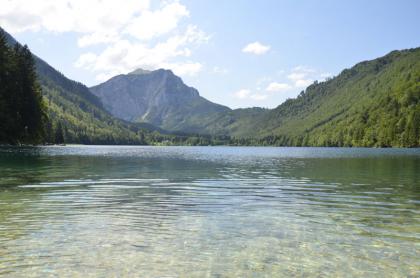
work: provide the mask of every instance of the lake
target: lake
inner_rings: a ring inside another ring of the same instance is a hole
[[[230,147],[141,147],[119,146],[48,146],[50,147],[0,148],[0,276],[23,277],[305,277],[420,277],[420,149],[294,148]]]

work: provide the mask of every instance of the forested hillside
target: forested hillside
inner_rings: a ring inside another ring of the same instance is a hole
[[[3,40],[1,51],[8,55],[1,55],[0,70],[0,143],[14,144],[57,143],[106,144],[203,144],[207,145],[213,142],[223,143],[207,136],[191,135],[172,135],[147,123],[131,123],[115,118],[104,109],[99,99],[89,91],[85,85],[69,79],[39,58],[31,54],[27,47],[23,47],[11,36],[0,28]],[[28,76],[32,78],[33,88],[16,88],[8,86],[9,83],[24,85],[19,78],[23,76],[12,68],[16,68],[15,60],[7,58],[16,50],[22,51],[27,59],[19,70],[29,72]],[[15,99],[22,94],[33,98],[37,101],[30,100],[23,103],[33,105],[30,108],[17,104]],[[6,82],[6,78],[10,78],[11,82]],[[36,125],[32,124],[37,118]],[[26,121],[32,121],[29,125]]]
[[[290,99],[265,115],[261,122],[255,124],[255,132],[247,135],[253,137],[257,136],[262,137],[267,144],[284,145],[330,146],[411,147],[420,146],[420,48],[400,51],[394,51],[383,57],[370,61],[362,62],[351,68],[345,70],[336,77],[321,83],[315,83],[310,86],[296,99]]]
[[[394,51],[383,57],[374,60],[362,62],[349,69],[343,70],[339,75],[324,82],[315,82],[311,85],[296,98],[288,100],[273,110],[253,108],[249,109],[239,109],[219,114],[217,118],[204,127],[211,133],[229,135],[241,144],[254,145],[299,146],[349,146],[372,147],[420,147],[420,48],[399,51]]]
[[[207,145],[221,144],[242,145],[310,146],[413,147],[420,147],[420,48],[392,52],[385,56],[371,61],[362,62],[326,81],[312,84],[296,98],[288,100],[274,109],[253,108],[232,110],[202,98],[195,89],[185,85],[180,78],[167,71],[136,71],[127,75],[120,75],[93,89],[97,97],[83,84],[70,80],[36,56],[32,56],[28,48],[20,45],[8,33],[2,33],[0,42],[0,143],[42,143],[127,144]],[[135,123],[139,121],[155,123],[159,126],[184,133],[175,135],[147,123]],[[106,108],[122,119],[114,118]]]
[[[46,64],[39,60],[37,64],[39,78],[48,108],[48,122],[46,132],[46,141],[51,142],[60,143],[64,138],[64,142],[91,144],[143,144],[143,142],[137,133],[138,128],[130,124],[126,123],[114,118],[104,111],[100,102],[85,86],[79,83],[69,80]]]
[[[295,99],[290,99],[273,110],[257,108],[240,109],[232,110],[212,103],[199,96],[196,90],[185,85],[182,80],[171,72],[162,70],[154,71],[137,71],[130,74],[117,76],[102,84],[91,89],[104,102],[105,106],[114,116],[131,121],[148,122],[173,131],[192,132],[214,136],[230,136],[228,143],[239,144],[302,146],[367,146],[372,147],[405,146],[410,147],[419,146],[419,94],[420,48],[401,51],[394,51],[384,57],[360,63],[350,69],[346,69],[336,77],[323,82],[312,84]]]
[[[34,55],[36,74],[39,85],[38,91],[42,93],[45,105],[44,110],[48,119],[44,121],[43,136],[35,138],[37,142],[41,141],[51,143],[76,143],[119,144],[144,144],[145,135],[139,135],[140,127],[134,126],[114,118],[103,109],[99,100],[91,93],[87,87],[80,83],[70,80],[43,61]],[[8,33],[0,31],[6,39],[9,47],[20,48],[20,44],[15,41]],[[12,97],[17,95],[16,90],[9,88],[5,94]],[[17,121],[11,117],[11,112],[6,112],[4,117],[14,123]],[[7,105],[8,109],[14,109],[13,106]],[[5,142],[11,143],[15,140],[9,140]],[[28,143],[28,141],[17,140],[20,142],[24,142]],[[25,47],[28,53],[30,54],[29,50]]]

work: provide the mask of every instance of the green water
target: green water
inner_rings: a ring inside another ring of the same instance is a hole
[[[68,146],[69,147],[0,148],[0,276],[11,277],[280,277],[420,277],[420,149],[260,148],[208,147],[130,147]]]

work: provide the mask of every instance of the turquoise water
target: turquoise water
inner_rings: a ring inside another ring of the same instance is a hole
[[[420,277],[420,149],[271,148],[235,147],[151,147],[56,146],[27,148],[0,148],[0,276],[15,277],[282,277]]]

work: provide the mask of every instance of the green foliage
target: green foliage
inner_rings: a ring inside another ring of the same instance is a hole
[[[149,144],[153,128],[147,125],[126,123],[113,117],[103,109],[100,100],[91,93],[87,87],[80,83],[70,80],[39,58],[31,55],[27,47],[22,47],[8,34],[0,29],[0,83],[0,143],[16,144],[21,143],[56,143],[107,144]],[[149,131],[142,130],[146,127]]]
[[[162,130],[147,124],[131,123],[115,118],[104,109],[100,100],[83,84],[70,80],[40,59],[31,55],[28,49],[17,44],[12,48],[16,41],[6,33],[0,35],[0,143],[35,143],[128,144],[173,145],[260,145],[283,146],[315,146],[420,147],[420,48],[392,52],[386,56],[370,61],[363,62],[324,82],[316,82],[310,86],[295,99],[288,100],[273,110],[254,108],[223,111],[209,115],[200,103],[191,103],[193,110],[201,113],[177,116],[178,110],[174,110],[167,123],[172,126],[188,126],[190,132],[198,132],[202,134],[168,134]]]
[[[131,123],[115,118],[106,111],[97,97],[92,94],[87,87],[82,84],[68,79],[63,75],[55,70],[39,58],[37,58],[37,70],[45,101],[48,107],[48,116],[49,120],[47,124],[45,141],[48,143],[60,144],[64,143],[87,144],[108,144],[137,145],[207,145],[214,144],[213,139],[207,136],[189,135],[179,135],[167,134],[163,131],[148,124],[140,123]]]
[[[384,147],[420,147],[420,48],[401,51],[394,51],[383,57],[370,61],[360,63],[350,69],[346,69],[336,77],[320,83],[316,82],[309,87],[295,99],[290,99],[274,109],[265,113],[249,123],[248,132],[240,132],[231,129],[230,134],[234,136],[253,138],[258,144],[288,146],[339,146]]]
[[[420,122],[419,118],[420,92],[420,48],[400,51],[394,51],[383,57],[370,61],[362,62],[349,69],[345,70],[335,78],[330,78],[324,82],[315,82],[311,85],[296,98],[288,100],[276,108],[271,110],[258,108],[238,109],[199,116],[189,115],[186,131],[198,132],[202,134],[211,134],[210,138],[225,135],[231,136],[223,140],[224,144],[243,145],[308,146],[409,147],[420,147]],[[174,114],[173,119],[178,119]]]
[[[44,135],[44,126],[46,121],[45,108],[42,98],[41,89],[36,76],[34,60],[31,53],[27,47],[15,44],[13,48],[8,45],[5,34],[0,29],[0,142],[12,144],[21,144],[19,143],[32,144],[42,142]]]

